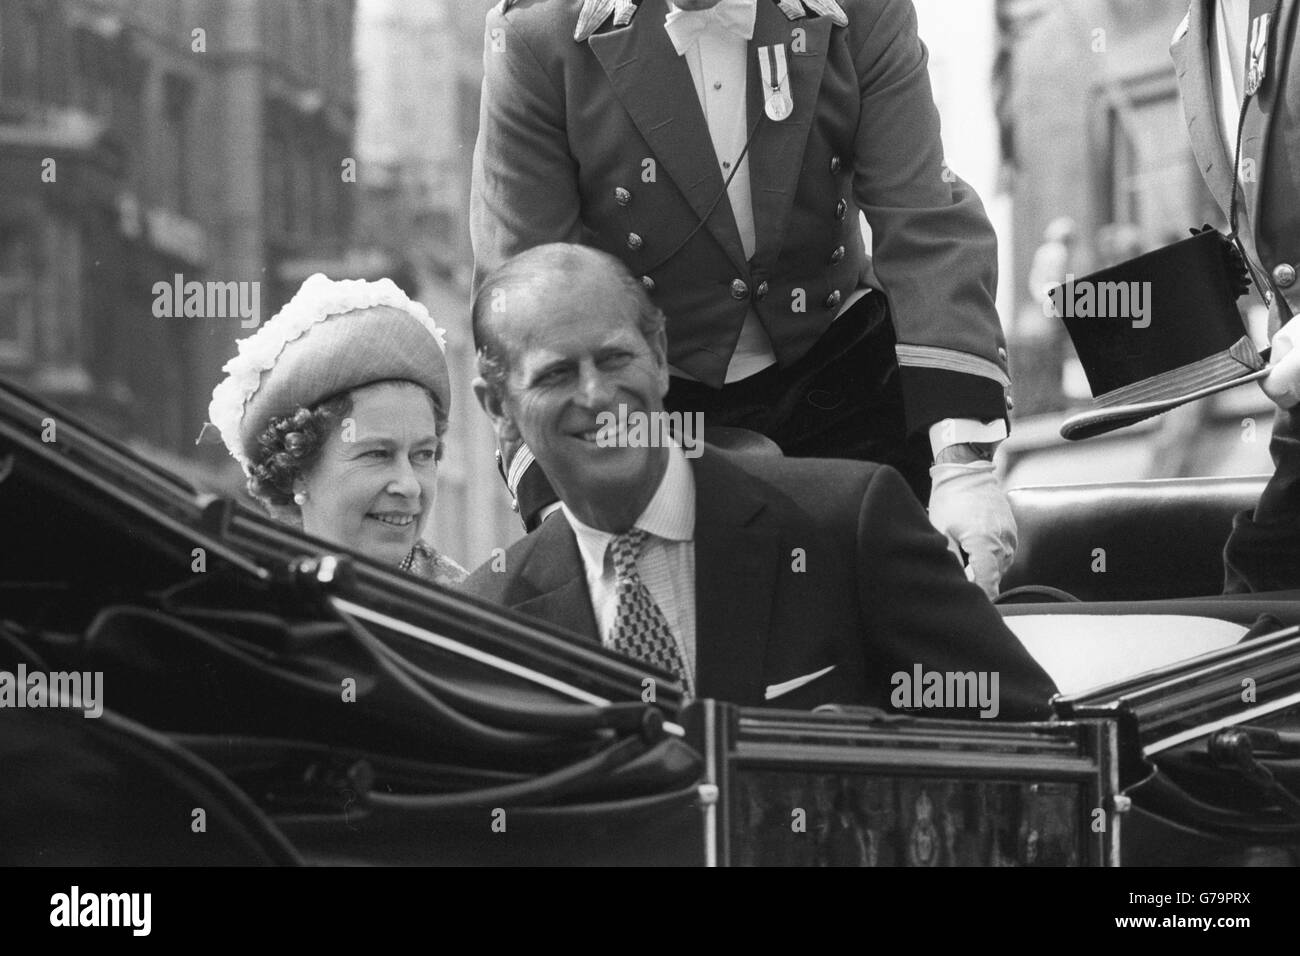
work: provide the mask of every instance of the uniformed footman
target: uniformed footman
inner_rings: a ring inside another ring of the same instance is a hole
[[[1011,511],[994,475],[992,451],[1007,434],[1007,354],[995,307],[996,240],[979,198],[945,163],[923,46],[911,0],[504,0],[487,15],[481,125],[475,156],[471,216],[476,282],[511,255],[555,240],[593,245],[622,259],[669,318],[670,410],[704,412],[706,425],[750,428],[771,437],[787,455],[880,460],[898,467],[954,546],[969,555],[971,575],[992,595],[1017,541]],[[873,230],[873,256],[868,256],[858,223],[862,212]],[[543,509],[520,499],[526,516]]]

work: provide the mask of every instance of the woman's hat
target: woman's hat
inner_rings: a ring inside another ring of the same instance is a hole
[[[208,415],[231,454],[248,473],[260,435],[271,421],[350,390],[382,381],[408,381],[423,387],[433,394],[444,412],[449,412],[451,397],[445,351],[445,329],[438,327],[423,305],[412,300],[390,280],[331,280],[319,273],[310,276],[289,302],[251,336],[236,343],[240,352],[222,368],[228,377],[215,387]]]

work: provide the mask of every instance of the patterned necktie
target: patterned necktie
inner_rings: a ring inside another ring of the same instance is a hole
[[[680,679],[688,695],[692,695],[692,682],[666,618],[640,577],[636,565],[646,533],[643,529],[636,528],[613,538],[610,544],[615,566],[617,605],[611,648],[630,657],[662,668]]]

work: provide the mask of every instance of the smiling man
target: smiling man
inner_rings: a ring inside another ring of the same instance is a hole
[[[626,439],[612,444],[599,440],[602,414],[660,413],[669,384],[664,318],[639,283],[614,256],[578,245],[547,244],[512,257],[486,277],[474,304],[473,321],[481,373],[474,390],[502,442],[526,441],[560,493],[562,517],[552,517],[505,554],[476,571],[466,583],[469,592],[544,620],[674,674],[691,694],[746,704],[803,708],[833,702],[890,707],[891,675],[921,665],[927,670],[998,675],[1000,717],[1045,718],[1054,687],[959,566],[898,473],[886,466],[851,461],[730,455],[706,444],[702,456],[688,461],[678,447]],[[978,709],[956,709],[947,716],[977,717]]]

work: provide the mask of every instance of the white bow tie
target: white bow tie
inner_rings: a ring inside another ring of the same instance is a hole
[[[722,31],[730,32],[747,41],[752,38],[756,12],[756,0],[723,0],[707,11],[686,11],[673,7],[668,13],[665,20],[665,28],[678,54],[683,55],[706,33]]]

